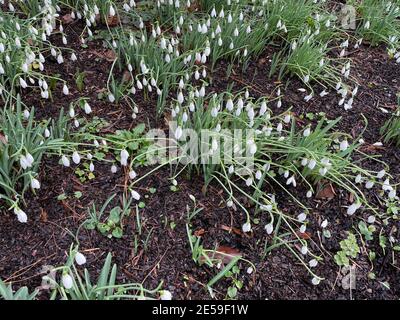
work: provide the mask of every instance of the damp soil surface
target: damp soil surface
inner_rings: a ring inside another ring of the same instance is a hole
[[[388,250],[384,252],[376,239],[361,247],[362,253],[355,264],[356,287],[351,290],[346,286],[346,273],[341,271],[332,258],[339,249],[339,243],[357,222],[344,214],[350,202],[348,193],[335,187],[334,198],[306,200],[302,185],[291,191],[311,209],[310,221],[305,236],[310,242],[310,249],[325,259],[314,270],[325,279],[320,285],[314,286],[306,269],[287,247],[278,243],[274,249],[266,253],[264,249],[271,245],[272,237],[265,234],[264,227],[269,221],[267,216],[260,214],[258,224],[253,226],[252,232],[244,234],[241,227],[246,218],[241,211],[227,208],[222,187],[215,182],[205,187],[201,176],[183,174],[179,176],[177,188],[172,188],[170,168],[162,168],[149,175],[138,184],[138,190],[142,195],[146,206],[139,211],[142,226],[137,225],[136,210],[123,221],[124,230],[122,239],[109,238],[96,231],[80,227],[88,216],[88,208],[95,204],[99,207],[114,193],[121,195],[113,199],[111,206],[120,203],[122,195],[126,191],[127,173],[120,169],[113,175],[108,164],[96,163],[95,179],[81,182],[72,168],[62,167],[55,156],[44,159],[40,175],[42,187],[36,195],[27,196],[26,204],[29,220],[27,224],[16,223],[15,216],[3,210],[0,215],[0,279],[13,283],[15,287],[27,286],[32,289],[41,286],[43,266],[59,266],[65,263],[71,243],[79,239],[80,249],[87,257],[87,267],[94,276],[98,274],[108,252],[112,252],[113,260],[118,266],[118,281],[123,282],[139,282],[149,289],[156,288],[162,279],[165,288],[172,292],[174,299],[209,299],[210,295],[206,288],[206,283],[217,274],[219,270],[196,264],[192,259],[187,232],[187,206],[194,207],[189,195],[195,196],[202,211],[191,220],[191,228],[195,234],[202,237],[204,248],[218,248],[232,254],[240,254],[255,265],[254,273],[247,273],[248,263],[239,262],[242,271],[238,277],[244,284],[237,297],[244,299],[400,299],[399,266],[395,264],[400,258],[399,254]],[[249,64],[247,69],[235,68],[227,75],[227,62],[219,62],[211,72],[213,91],[222,91],[231,86],[237,91],[247,88],[253,97],[273,96],[279,84],[284,95],[282,111],[290,107],[301,125],[315,121],[308,115],[324,112],[329,119],[342,118],[339,129],[356,138],[362,134],[364,152],[389,164],[395,180],[400,183],[400,150],[391,144],[378,147],[373,144],[381,141],[380,128],[389,117],[382,108],[391,111],[396,108],[396,95],[400,90],[400,66],[389,60],[384,48],[365,46],[351,53],[353,73],[360,86],[353,109],[346,112],[338,104],[339,98],[334,93],[324,97],[315,96],[310,102],[304,101],[304,94],[298,90],[303,85],[295,79],[283,80],[268,77],[274,48],[267,49],[263,55]],[[119,129],[130,129],[140,123],[153,127],[165,128],[165,121],[155,116],[156,97],[137,94],[134,100],[139,109],[138,118],[132,119],[132,103],[124,100],[115,105],[99,97],[107,91],[107,81],[113,58],[101,39],[83,45],[78,41],[83,26],[76,22],[65,26],[71,48],[77,51],[78,63],[67,61],[59,66],[55,60],[47,64],[49,74],[57,74],[68,82],[71,94],[65,97],[60,90],[55,90],[51,101],[45,102],[37,98],[38,92],[26,92],[24,98],[30,106],[35,106],[37,117],[44,119],[57,116],[62,108],[67,110],[70,103],[83,96],[89,98],[93,113],[88,116],[81,110],[76,110],[82,118],[103,118],[106,124],[99,129],[99,134],[114,132]],[[283,210],[287,215],[296,216],[301,212],[292,198],[271,184],[266,191],[275,193],[279,203],[285,204]],[[378,221],[384,235],[399,238],[400,223],[391,221],[386,227],[382,221]],[[221,299],[226,297],[227,288],[232,285],[232,279],[223,279],[214,286],[215,297]],[[331,238],[322,238],[320,224],[325,218],[330,221]],[[75,81],[76,72],[85,72],[83,89],[79,91]],[[154,168],[144,167],[137,169],[138,176],[143,176]],[[370,251],[376,251],[376,258],[372,264],[366,254]],[[372,192],[366,196],[376,204],[376,195]],[[381,168],[374,163],[364,163],[376,170]],[[48,292],[41,290],[40,298],[48,298]],[[250,208],[251,204],[242,196],[243,205]],[[377,278],[372,280],[367,275],[373,270]],[[66,194],[63,200],[57,199],[60,194]],[[273,105],[269,106],[276,112],[280,111]],[[76,192],[83,196],[77,199]]]

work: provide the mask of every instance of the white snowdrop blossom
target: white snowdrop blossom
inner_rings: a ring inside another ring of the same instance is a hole
[[[250,222],[246,222],[246,223],[242,225],[242,231],[245,233],[247,233],[251,231],[251,226]]]
[[[122,166],[127,166],[127,162],[129,157],[129,154],[127,150],[123,149],[122,151],[121,149],[120,156],[120,161]]]
[[[36,178],[32,178],[31,183],[31,188],[34,189],[40,189],[40,183]]]
[[[134,190],[131,190],[131,195],[134,200],[139,201],[141,197],[139,193]]]
[[[160,293],[160,299],[163,300],[172,300],[172,295],[170,291],[166,290],[162,290]]]
[[[272,222],[268,224],[265,226],[265,229],[268,235],[272,234],[273,230],[274,227]]]
[[[76,151],[75,150],[72,156],[72,159],[75,164],[79,164],[81,160],[81,158],[78,152]]]
[[[62,278],[61,281],[62,279],[62,284],[65,289],[71,289],[73,286],[73,281],[72,277],[68,274],[63,274]]]
[[[348,215],[352,215],[361,207],[361,203],[355,203],[351,205],[350,205],[347,210],[347,213]]]
[[[75,260],[78,265],[82,265],[86,263],[86,258],[82,253],[78,252],[77,252],[75,256]]]
[[[26,223],[28,219],[27,220],[27,216],[25,212],[19,208],[15,207],[14,210],[15,215],[16,213],[17,218],[20,223]]]

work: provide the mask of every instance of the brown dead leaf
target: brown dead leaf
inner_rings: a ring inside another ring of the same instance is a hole
[[[205,231],[204,229],[198,229],[200,230],[196,230],[194,233],[195,236],[198,237],[202,237],[200,236],[204,235]]]
[[[71,15],[72,14],[66,14],[62,16],[61,19],[63,23],[64,24],[66,25],[72,23],[74,20]]]
[[[96,51],[91,51],[93,54],[97,56],[110,62],[114,62],[117,57],[115,52],[112,50],[106,50],[102,52]]]
[[[40,216],[40,220],[43,222],[47,222],[48,220],[48,215],[46,211],[42,208],[41,209]]]
[[[1,132],[0,135],[0,143],[3,143],[5,146],[8,142],[7,139]]]
[[[112,16],[111,18],[111,16],[107,17],[107,23],[109,27],[114,27],[119,25],[120,21],[119,17],[116,15]]]
[[[336,194],[336,193],[331,183],[327,183],[316,195],[316,198],[319,199],[326,199],[330,200],[334,198]]]
[[[307,232],[302,233],[300,232],[295,233],[302,239],[307,240],[311,239],[311,235]]]
[[[216,253],[214,255],[214,259],[221,260],[223,264],[228,264],[233,258],[237,257],[241,257],[242,255],[240,251],[238,249],[225,246],[220,246],[216,249]]]
[[[354,195],[355,194],[351,193],[349,195],[349,202],[352,203],[354,202]]]
[[[132,76],[130,72],[127,70],[125,70],[122,77],[122,81],[123,83],[130,82],[132,80]]]
[[[384,150],[385,148],[385,147],[377,145],[370,144],[370,145],[361,146],[359,150],[366,153],[371,152],[377,151],[380,150]]]
[[[243,234],[241,230],[237,228],[233,227],[230,227],[225,225],[221,225],[221,229],[230,233],[233,233],[237,235],[242,236]]]

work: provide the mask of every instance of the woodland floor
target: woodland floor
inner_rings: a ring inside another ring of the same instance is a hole
[[[400,269],[391,261],[400,259],[399,253],[383,252],[376,239],[367,245],[377,253],[377,258],[372,265],[364,253],[356,264],[357,288],[352,290],[342,288],[339,268],[331,258],[318,265],[318,273],[326,280],[316,287],[311,284],[308,273],[288,249],[283,247],[275,249],[262,260],[263,244],[269,240],[262,227],[267,223],[263,215],[251,234],[243,234],[240,230],[245,217],[240,212],[228,209],[222,196],[222,188],[212,184],[204,195],[202,191],[203,183],[202,177],[186,178],[182,174],[178,180],[179,190],[170,191],[169,168],[165,168],[154,173],[140,183],[138,190],[148,195],[145,208],[141,210],[143,228],[142,241],[151,232],[147,248],[141,245],[136,256],[133,250],[133,239],[136,232],[136,219],[134,214],[126,220],[123,238],[118,240],[107,238],[95,231],[81,229],[78,236],[81,251],[87,256],[89,271],[98,272],[107,253],[112,252],[114,262],[119,265],[119,280],[142,282],[146,288],[155,288],[162,278],[166,288],[173,292],[174,299],[206,299],[210,297],[204,286],[216,273],[205,266],[199,267],[193,262],[185,227],[186,208],[189,194],[195,195],[204,211],[192,221],[194,231],[202,235],[205,247],[227,246],[238,251],[255,264],[257,271],[250,275],[243,271],[240,276],[245,285],[237,297],[248,299],[347,299],[351,296],[356,299],[400,299]],[[111,173],[109,166],[96,164],[96,179],[81,184],[72,169],[59,166],[57,158],[47,158],[44,162],[40,176],[42,186],[37,196],[26,199],[31,217],[27,224],[17,224],[12,214],[0,214],[0,278],[19,286],[37,287],[41,285],[42,265],[63,265],[75,233],[87,216],[87,207],[93,203],[100,206],[113,192],[122,192],[126,181],[124,172]],[[324,112],[330,120],[341,116],[340,130],[357,137],[367,124],[367,129],[362,136],[365,141],[364,152],[388,163],[395,181],[400,182],[400,150],[394,146],[377,147],[372,145],[381,140],[379,129],[389,117],[379,109],[395,110],[397,100],[396,95],[400,90],[400,67],[388,59],[385,49],[365,46],[350,53],[353,63],[353,74],[360,84],[360,89],[352,110],[344,113],[335,96],[317,97],[306,103],[298,89],[302,84],[293,79],[283,86],[285,95],[282,110],[291,107],[300,123],[310,122],[306,114]],[[155,118],[155,96],[135,98],[140,111],[138,118],[132,121],[132,111],[126,101],[116,105],[97,99],[99,93],[104,92],[111,63],[107,58],[108,51],[99,40],[89,43],[84,49],[79,42],[81,23],[74,23],[67,26],[71,45],[78,52],[79,62],[73,64],[67,61],[60,66],[55,62],[47,64],[48,72],[58,74],[70,84],[70,96],[53,96],[53,101],[43,103],[33,91],[24,100],[35,106],[38,119],[46,119],[57,114],[79,96],[91,97],[92,115],[105,120],[106,124],[100,129],[101,133],[113,132],[118,129],[129,129],[143,122],[152,127],[165,127],[164,120]],[[334,255],[339,248],[339,243],[353,224],[352,218],[345,215],[345,206],[349,204],[348,193],[338,189],[333,199],[306,199],[297,195],[309,208],[313,208],[307,233],[310,238],[310,248],[325,257]],[[277,81],[268,77],[270,60],[274,51],[273,46],[257,60],[252,62],[244,72],[239,68],[234,69],[230,76],[226,76],[226,63],[220,63],[212,73],[212,89],[220,91],[232,84],[235,91],[247,87],[253,97],[272,95]],[[270,189],[275,193],[279,202],[287,204],[283,211],[292,216],[300,214],[291,197],[270,185]],[[325,218],[329,219],[332,236],[329,240],[321,238],[319,225]],[[72,86],[77,70],[86,74],[84,92]],[[399,237],[400,222],[391,223],[384,227],[385,235]],[[218,298],[225,298],[228,280],[222,280],[214,287]],[[372,203],[378,203],[373,191],[367,196]],[[378,278],[370,281],[367,276],[372,269]],[[78,190],[84,195],[78,200],[72,195]],[[141,175],[152,168],[140,168],[136,171]],[[57,196],[64,193],[69,198],[58,201]],[[385,288],[380,282],[390,282],[390,289]],[[155,187],[158,191],[153,194],[148,191]],[[364,163],[364,167],[377,164]]]

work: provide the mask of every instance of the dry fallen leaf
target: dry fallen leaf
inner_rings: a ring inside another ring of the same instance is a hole
[[[112,16],[111,18],[111,16],[107,17],[107,23],[109,27],[114,27],[119,25],[120,21],[118,16],[116,15]]]
[[[243,235],[242,231],[239,229],[234,227],[230,227],[225,225],[221,225],[221,229],[225,231],[227,231],[231,233],[234,233],[241,236]]]
[[[0,134],[0,143],[2,143],[6,145],[8,142],[6,137],[1,133]]]
[[[66,14],[62,16],[61,19],[63,23],[64,24],[66,25],[72,23],[74,20],[71,15],[72,14]]]
[[[41,207],[40,220],[43,222],[47,222],[48,220],[48,215],[46,211],[42,208]]]
[[[307,240],[311,239],[311,235],[307,232],[301,233],[302,232],[297,232],[297,235],[302,239]]]
[[[327,183],[316,195],[316,199],[329,199],[329,200],[334,198],[336,194],[334,189],[331,183]]]
[[[110,62],[113,62],[117,58],[116,53],[112,50],[106,50],[102,52],[96,51],[92,51],[93,54],[97,56]]]
[[[122,81],[123,83],[130,82],[132,80],[132,76],[130,72],[127,70],[125,70],[122,77]]]
[[[237,257],[241,257],[242,255],[240,251],[238,249],[225,246],[220,246],[216,249],[216,253],[214,255],[214,259],[216,259],[221,260],[223,264],[228,264],[233,258]]]
[[[198,229],[200,230],[196,230],[194,233],[195,236],[197,237],[201,237],[205,232],[205,230],[203,229]]]

